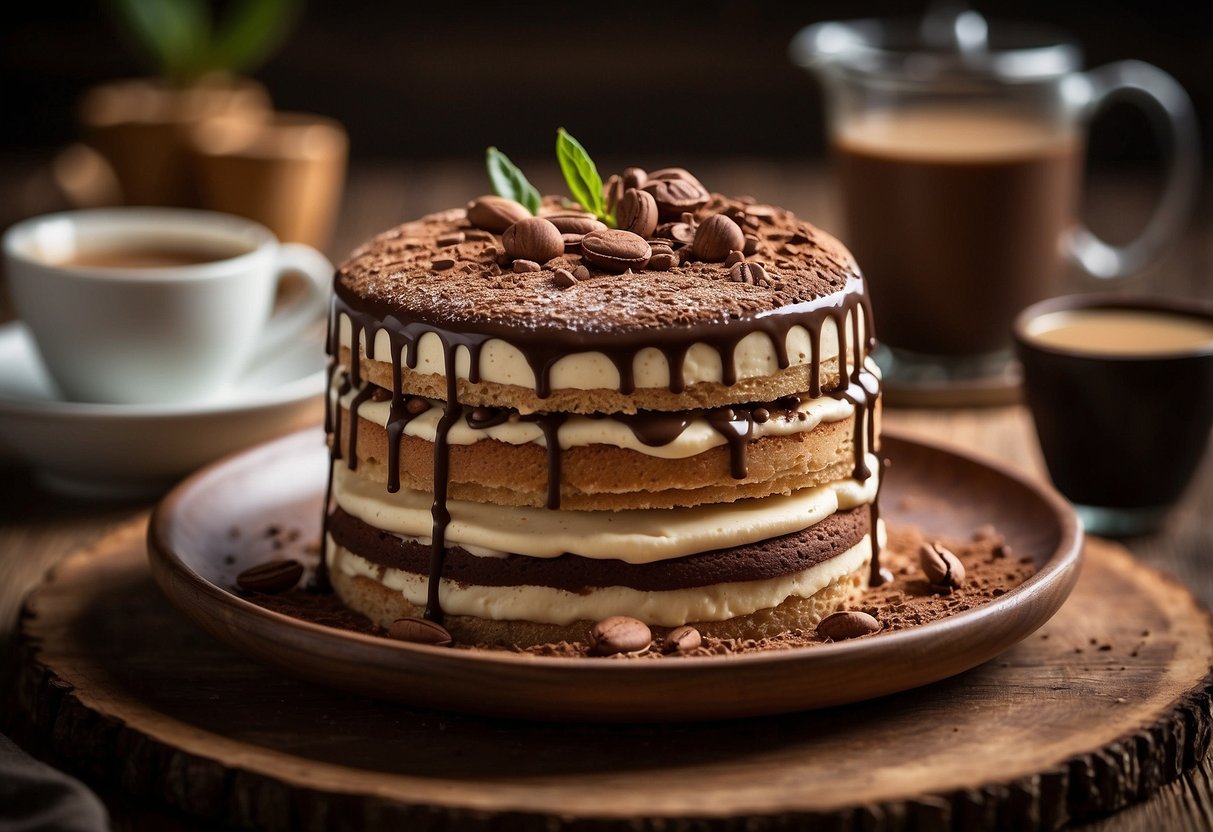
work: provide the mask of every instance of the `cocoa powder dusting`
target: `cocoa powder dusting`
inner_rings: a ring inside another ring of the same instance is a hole
[[[1002,536],[986,526],[966,538],[927,536],[914,527],[890,527],[888,544],[882,552],[882,564],[893,573],[893,581],[865,592],[858,600],[841,608],[869,613],[883,626],[880,632],[863,638],[879,638],[884,634],[918,626],[981,606],[1017,587],[1034,574],[1035,566],[1029,558],[1008,557],[1000,551],[1006,548]],[[345,608],[335,595],[314,593],[299,588],[279,595],[255,595],[247,599],[269,610],[310,622],[359,633],[386,637],[386,632],[361,615]],[[659,636],[647,650],[593,658],[597,661],[649,659],[677,660],[687,656],[725,656],[763,651],[801,648],[826,643],[813,629],[797,630],[758,640],[722,639],[704,636],[699,647],[681,652],[663,654]],[[963,585],[946,592],[928,582],[921,570],[918,554],[921,545],[937,541],[949,549],[963,563],[967,577]],[[494,650],[563,658],[590,657],[589,639],[583,642],[557,642],[522,648],[456,644],[455,649]]]

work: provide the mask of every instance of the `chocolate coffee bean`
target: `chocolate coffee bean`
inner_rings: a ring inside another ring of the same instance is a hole
[[[460,231],[438,237],[435,243],[441,247],[446,247],[460,244],[464,242],[466,237],[465,233]]]
[[[920,564],[925,577],[931,585],[943,588],[952,589],[963,585],[965,578],[965,568],[956,555],[936,541],[922,544],[919,550]]]
[[[563,268],[558,268],[554,270],[553,278],[556,285],[562,288],[568,288],[576,284],[578,281],[574,274],[567,269]]]
[[[674,653],[686,653],[699,647],[702,642],[701,633],[695,628],[689,625],[683,625],[672,630],[663,641],[662,651],[667,654]]]
[[[644,238],[633,233],[618,229],[608,229],[603,231],[595,231],[585,235],[582,239],[582,256],[592,264],[620,274],[630,268],[643,268],[651,256],[651,248]]]
[[[604,190],[605,206],[608,212],[613,213],[622,195],[626,188],[620,175],[615,174],[610,176],[604,186]]]
[[[525,207],[518,202],[495,195],[484,195],[469,203],[467,207],[467,219],[478,228],[496,233],[504,232],[510,225],[531,216]]]
[[[629,188],[623,195],[616,208],[616,223],[618,228],[646,238],[652,234],[658,222],[658,210],[656,202],[652,195],[636,188]]]
[[[748,234],[745,238],[745,242],[742,251],[747,256],[753,255],[757,250],[759,239],[756,237]]]
[[[512,224],[502,233],[502,242],[507,254],[515,258],[544,262],[564,253],[564,244],[560,230],[550,220],[540,217],[528,217]]]
[[[709,199],[709,193],[697,182],[683,179],[650,179],[642,188],[654,197],[662,220],[677,220],[686,212],[692,212],[703,206]]]
[[[573,277],[580,281],[588,279],[590,275],[589,269],[583,265],[577,265],[572,271]]]
[[[625,168],[621,176],[623,186],[625,190],[631,188],[642,188],[649,178],[647,172],[643,169],[634,166]]]
[[[665,253],[659,253],[652,256],[649,260],[645,268],[650,271],[669,271],[679,262],[674,255]]]
[[[695,235],[695,230],[690,224],[679,222],[672,222],[658,225],[653,232],[653,236],[671,241],[671,243],[681,246],[692,242]]]
[[[442,258],[431,261],[431,271],[444,271],[454,267],[456,261],[451,258]]]
[[[284,592],[295,587],[303,575],[304,569],[301,563],[292,559],[270,561],[245,570],[237,576],[236,583],[243,590],[268,594],[276,594]]]
[[[449,646],[454,642],[449,632],[439,624],[424,618],[409,617],[395,620],[388,628],[388,634],[391,638],[412,643],[439,646]]]
[[[732,266],[744,260],[746,255],[741,251],[733,250],[735,251],[730,251],[724,261],[725,266]]]
[[[879,621],[869,614],[858,611],[840,611],[827,616],[818,623],[816,630],[819,635],[833,641],[839,641],[864,636],[878,631],[883,628]]]
[[[595,623],[590,632],[590,645],[592,654],[603,656],[642,650],[648,647],[652,641],[651,630],[643,621],[627,616],[612,616]]]
[[[416,416],[429,410],[431,406],[427,399],[420,397],[414,396],[408,398],[405,404],[405,411],[411,415]]]
[[[606,225],[592,216],[593,215],[579,214],[563,214],[545,215],[544,218],[553,224],[563,234],[576,234],[583,235],[591,231],[607,229]]]
[[[723,261],[731,251],[743,249],[744,243],[744,235],[740,227],[725,215],[717,214],[704,219],[695,231],[695,236],[691,245],[692,253],[698,258],[711,262]]]
[[[730,267],[730,281],[763,286],[770,286],[770,281],[764,267],[759,263],[740,261]]]
[[[538,263],[532,260],[524,259],[518,259],[513,262],[512,267],[513,273],[518,274],[536,272],[541,270],[542,266]]]
[[[648,174],[645,184],[654,180],[680,180],[689,182],[703,189],[702,183],[692,174],[687,169],[679,167],[668,167],[659,169]]]

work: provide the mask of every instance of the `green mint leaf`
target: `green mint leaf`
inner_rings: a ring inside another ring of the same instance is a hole
[[[609,225],[614,225],[613,219],[605,209],[602,181],[594,163],[581,144],[562,127],[558,131],[556,149],[558,161],[572,197],[587,211],[592,213]]]
[[[539,193],[522,172],[507,156],[495,147],[489,147],[486,151],[486,168],[495,193],[500,196],[520,203],[533,215],[537,214],[540,206],[541,198]]]

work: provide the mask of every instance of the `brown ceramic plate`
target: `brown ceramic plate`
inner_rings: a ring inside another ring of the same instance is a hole
[[[933,535],[967,535],[985,523],[998,527],[1018,555],[1034,558],[1038,571],[1024,584],[985,605],[930,624],[853,641],[771,652],[652,661],[541,657],[500,651],[457,650],[404,643],[303,621],[258,607],[228,590],[247,556],[232,529],[297,528],[318,539],[327,464],[323,435],[314,429],[265,444],[204,469],[177,486],[157,508],[149,534],[150,569],[161,590],[196,624],[239,651],[320,684],[415,705],[502,716],[609,721],[713,719],[797,711],[869,699],[942,679],[983,663],[1032,633],[1058,610],[1076,581],[1082,533],[1070,507],[1052,490],[990,462],[886,434],[883,446],[891,463],[882,495],[883,514],[891,524],[910,523]]]

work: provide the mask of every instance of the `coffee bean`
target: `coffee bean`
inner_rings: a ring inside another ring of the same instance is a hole
[[[465,241],[465,232],[455,232],[437,238],[436,244],[441,247],[457,245]]]
[[[687,169],[679,167],[668,167],[659,169],[648,174],[645,185],[654,180],[679,180],[689,182],[703,189],[702,183],[692,174]]]
[[[879,621],[869,614],[858,611],[840,611],[827,616],[819,622],[816,628],[818,635],[833,641],[839,641],[864,636],[878,631],[883,628]]]
[[[501,233],[514,223],[531,216],[525,207],[518,202],[495,195],[484,195],[469,203],[467,207],[467,219],[476,227],[486,231]]]
[[[625,190],[631,188],[642,188],[649,178],[645,170],[638,167],[626,167],[623,172],[621,178]]]
[[[449,632],[441,625],[423,618],[408,617],[394,620],[388,629],[388,634],[391,638],[412,643],[439,646],[449,646],[454,642]]]
[[[405,404],[405,411],[411,415],[416,416],[426,412],[431,408],[429,401],[421,397],[413,396],[408,398]]]
[[[528,217],[512,224],[502,233],[502,240],[506,253],[515,258],[542,262],[563,254],[564,246],[561,231],[550,221],[541,217]]]
[[[577,234],[582,235],[591,231],[607,229],[605,224],[590,215],[580,214],[557,214],[555,215],[545,215],[544,219],[550,222],[563,234]]]
[[[588,279],[590,276],[590,271],[585,265],[577,265],[572,271],[573,276],[576,280],[580,281]]]
[[[658,211],[655,199],[650,193],[631,187],[623,195],[616,208],[616,222],[619,229],[629,231],[643,237],[648,237],[653,233],[658,221]]]
[[[269,561],[245,570],[237,576],[236,583],[241,589],[268,594],[275,594],[287,591],[297,585],[304,572],[302,564],[293,559]]]
[[[678,261],[676,257],[671,254],[662,253],[658,254],[654,254],[649,260],[645,268],[650,271],[669,271],[677,265]]]
[[[671,631],[664,640],[662,648],[662,653],[684,653],[698,648],[702,642],[701,633],[695,628],[689,625],[683,625]]]
[[[763,424],[770,420],[770,412],[765,408],[757,408],[752,411],[752,418],[755,423]]]
[[[626,188],[620,175],[615,174],[610,176],[604,186],[605,206],[608,212],[614,212],[619,200]]]
[[[575,276],[568,270],[564,268],[558,268],[554,270],[554,281],[556,285],[562,288],[568,288],[574,285],[578,282]]]
[[[650,239],[646,241],[649,242],[651,249],[653,255],[665,254],[674,255],[674,249],[667,240],[657,239]]]
[[[654,197],[661,220],[676,220],[685,212],[694,211],[703,206],[709,199],[709,194],[697,181],[681,179],[655,179],[650,178],[642,188]]]
[[[668,240],[681,246],[691,243],[695,235],[695,230],[690,224],[679,222],[672,222],[658,225],[653,232],[654,236]]]
[[[584,235],[576,233],[566,233],[561,235],[565,253],[579,253],[581,250],[581,246]]]
[[[734,250],[729,252],[724,261],[724,265],[731,266],[743,261],[745,258],[744,252],[740,251]]]
[[[440,258],[431,262],[431,270],[436,271],[443,271],[448,270],[454,266],[456,262],[454,259],[448,258]]]
[[[738,250],[744,246],[744,234],[736,223],[723,214],[716,214],[705,219],[697,228],[691,247],[692,252],[696,257],[711,262],[717,262],[725,259],[731,251]]]
[[[919,557],[921,568],[928,582],[933,586],[950,589],[960,587],[965,581],[965,570],[963,565],[954,553],[937,542],[923,543],[919,550]]]
[[[512,267],[513,273],[518,274],[536,272],[541,270],[542,266],[538,263],[532,260],[524,259],[518,259],[513,261]]]
[[[650,628],[642,621],[626,616],[611,616],[594,624],[590,632],[591,653],[603,656],[642,650],[648,647],[652,641]]]
[[[759,263],[740,261],[730,267],[730,281],[765,286],[770,284],[765,268]]]
[[[592,264],[613,272],[620,273],[632,267],[643,268],[648,262],[651,255],[651,248],[644,238],[633,233],[618,229],[610,229],[586,234],[582,240],[582,256]]]

